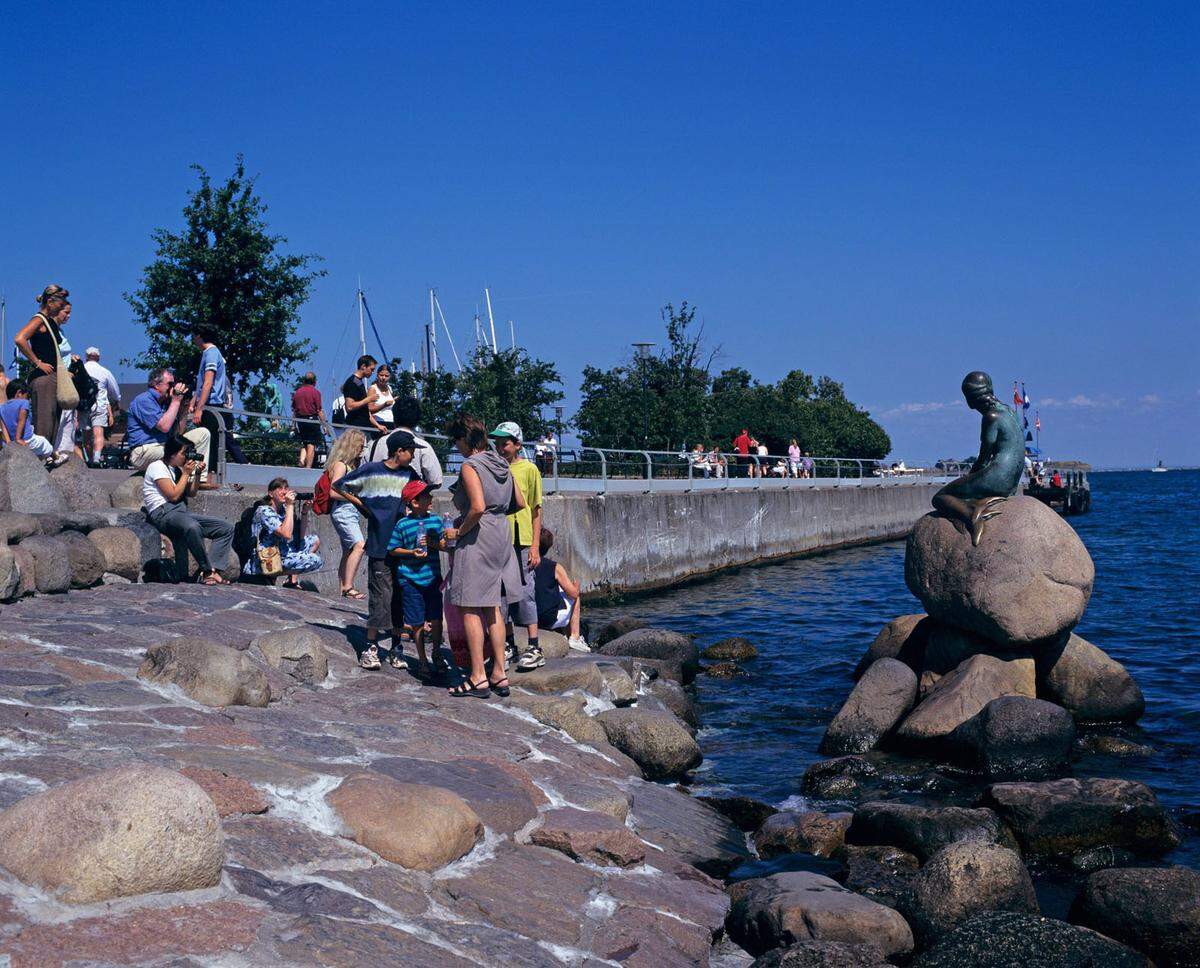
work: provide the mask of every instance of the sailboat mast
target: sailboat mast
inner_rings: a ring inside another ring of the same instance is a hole
[[[510,337],[513,350],[516,350],[517,346],[515,335],[515,328],[514,323],[512,319],[509,320],[510,333]]]
[[[0,292],[0,372],[6,372],[7,368],[2,355],[7,352],[6,323],[6,298],[4,294]]]
[[[364,295],[361,286],[361,278],[360,276],[357,291],[360,357],[366,355],[364,305]]]
[[[495,328],[494,319],[490,297],[490,290],[485,287],[485,296],[491,336],[492,349],[494,354],[498,352],[498,347]]]

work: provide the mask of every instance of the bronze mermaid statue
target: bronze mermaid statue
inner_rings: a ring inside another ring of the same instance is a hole
[[[971,536],[973,546],[978,547],[987,521],[1001,513],[1000,505],[1017,491],[1024,466],[1024,437],[1016,412],[996,397],[990,376],[982,371],[968,373],[962,383],[962,391],[969,407],[981,413],[981,438],[979,454],[970,471],[942,488],[932,499],[933,507],[947,517],[961,521]]]

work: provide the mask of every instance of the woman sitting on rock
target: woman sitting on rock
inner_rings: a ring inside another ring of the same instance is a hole
[[[300,588],[296,575],[317,571],[323,566],[323,559],[318,553],[320,543],[317,535],[302,535],[296,519],[296,495],[285,478],[277,477],[269,482],[266,496],[258,505],[253,516],[252,530],[256,544],[255,553],[250,556],[243,569],[247,575],[263,575],[259,554],[260,549],[274,547],[279,550],[283,574],[288,576],[283,587]]]

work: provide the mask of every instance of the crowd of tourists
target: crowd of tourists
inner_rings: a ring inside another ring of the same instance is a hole
[[[504,420],[489,432],[475,416],[459,413],[443,428],[463,460],[458,479],[450,489],[452,513],[433,514],[434,492],[443,485],[442,462],[419,430],[421,407],[417,398],[396,395],[389,368],[364,354],[333,405],[335,427],[327,424],[315,374],[307,372],[291,398],[300,467],[312,468],[332,436],[311,502],[301,499],[283,476],[269,481],[265,494],[237,524],[189,508],[198,492],[219,487],[211,475],[218,435],[224,438],[227,460],[246,462],[230,421],[233,388],[214,332],[201,327],[191,335],[200,357],[193,390],[168,368],[155,369],[125,410],[125,443],[130,467],[142,477],[142,512],[149,523],[171,542],[174,558],[160,563],[160,580],[194,580],[215,586],[239,577],[300,588],[300,576],[323,569],[325,561],[311,518],[327,514],[340,544],[338,575],[341,596],[367,602],[366,643],[359,660],[365,670],[406,666],[404,642],[413,643],[419,678],[444,683],[455,697],[508,696],[510,669],[531,670],[545,664],[538,631],[565,630],[570,648],[589,651],[582,634],[579,587],[561,563],[550,557],[555,537],[543,524],[542,474],[553,469],[558,443],[549,432],[532,444],[535,460],[528,460],[521,426]],[[74,455],[97,463],[122,402],[119,387],[94,346],[75,356],[65,333],[71,310],[67,289],[49,285],[37,299],[39,309],[13,340],[29,364],[29,378],[9,381],[0,367],[0,429],[4,446],[25,446],[52,469]],[[363,557],[367,558],[365,594],[354,586]],[[523,628],[528,644],[517,659],[516,628]],[[446,631],[457,661],[450,662],[441,646]],[[238,571],[229,571],[235,551]]]
[[[791,438],[786,458],[781,455],[771,459],[767,445],[759,441],[744,427],[732,442],[734,463],[731,468],[728,457],[715,445],[710,448],[698,441],[687,455],[694,473],[706,478],[740,477],[745,478],[773,477],[784,478],[813,478],[815,471],[815,463],[810,452],[801,451],[797,438]]]

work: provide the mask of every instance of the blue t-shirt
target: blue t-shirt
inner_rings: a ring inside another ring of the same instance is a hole
[[[413,549],[419,547],[420,534],[425,533],[429,553],[424,560],[406,556],[392,559],[399,576],[419,586],[427,586],[440,578],[440,556],[436,549],[444,532],[444,524],[438,515],[428,514],[422,517],[408,516],[400,518],[395,525],[388,546],[389,552],[396,548]]]
[[[387,557],[388,545],[397,521],[404,514],[403,488],[415,476],[409,468],[391,469],[382,461],[365,463],[339,480],[334,486],[337,490],[355,495],[365,504],[368,521],[368,533],[365,545],[366,554],[371,558],[382,559]]]
[[[197,394],[202,386],[206,372],[212,370],[214,374],[212,387],[206,405],[221,407],[227,406],[230,398],[225,360],[217,346],[213,345],[205,349],[202,353],[197,376],[195,390]]]
[[[167,409],[161,402],[157,391],[149,389],[134,398],[130,405],[127,416],[127,426],[126,441],[132,449],[150,443],[164,443],[167,439],[170,433],[158,429],[156,425]]]
[[[17,428],[20,412],[25,411],[26,419],[21,440],[29,441],[33,434],[29,399],[17,399],[8,401],[0,407],[0,416],[12,439],[17,440]]]

